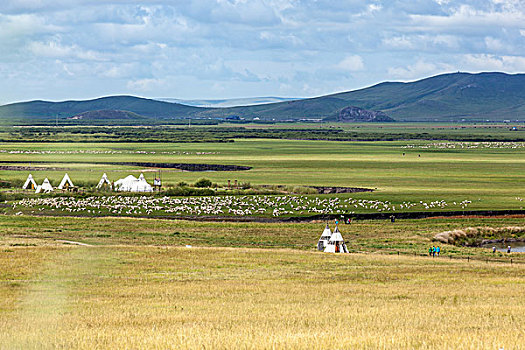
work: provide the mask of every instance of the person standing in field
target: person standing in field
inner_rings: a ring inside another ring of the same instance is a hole
[[[429,256],[432,256],[432,247],[429,247],[428,253],[429,251]]]
[[[436,249],[434,245],[432,248],[432,256],[435,257],[436,251]]]
[[[436,248],[436,253],[439,258],[440,252],[440,248],[438,245]]]
[[[510,253],[511,252],[511,248],[510,244],[507,248],[507,253]]]

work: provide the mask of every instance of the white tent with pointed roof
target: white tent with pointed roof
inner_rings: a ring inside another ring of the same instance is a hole
[[[105,172],[102,176],[101,180],[99,182],[96,187],[98,189],[107,186],[111,189],[112,186]]]
[[[320,251],[324,251],[325,247],[327,246],[332,234],[328,224],[326,224],[326,226],[319,240],[317,245],[317,249]]]
[[[141,173],[137,181],[133,184],[131,188],[131,192],[153,192],[153,188],[152,187],[146,180],[143,174]]]
[[[140,174],[138,179],[131,175],[127,176],[126,178],[117,180],[114,184],[115,186],[115,190],[119,191],[140,192],[153,192],[153,188],[146,180],[143,174]]]
[[[114,182],[114,189],[118,191],[131,191],[131,189],[133,185],[138,179],[132,175],[130,175],[122,179],[120,179]]]
[[[61,182],[58,187],[58,189],[66,189],[74,187],[74,186],[70,178],[66,172]]]
[[[54,190],[52,186],[47,178],[46,177],[42,184],[37,187],[35,193],[48,193]]]
[[[340,232],[339,231],[337,224],[336,227],[324,251],[324,252],[341,253],[349,253],[349,252],[346,245],[344,240]]]
[[[37,185],[32,176],[32,174],[29,174],[27,179],[22,188],[25,189],[36,190],[37,186]]]

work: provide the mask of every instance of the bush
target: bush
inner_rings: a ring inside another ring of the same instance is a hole
[[[211,187],[212,185],[212,184],[211,180],[204,178],[200,178],[202,179],[197,180],[197,182],[195,182],[194,187],[201,188]]]
[[[173,187],[166,190],[165,195],[170,196],[208,196],[215,195],[215,192],[213,190],[204,188],[192,188],[184,186],[179,186],[181,187]]]
[[[189,184],[183,181],[182,181],[178,183],[177,182],[177,186],[182,187],[187,187],[188,185]]]

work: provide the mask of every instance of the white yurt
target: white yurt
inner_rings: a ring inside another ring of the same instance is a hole
[[[98,189],[102,188],[107,186],[110,190],[112,186],[105,172],[102,176],[102,177],[96,187]]]
[[[30,173],[27,179],[22,188],[23,189],[25,189],[36,190],[37,186],[37,185],[32,176]]]
[[[138,192],[153,192],[153,188],[145,179],[144,175],[142,173],[137,180],[132,174],[126,177],[127,178],[117,180],[114,184],[115,190],[119,191]]]
[[[339,253],[349,253],[348,249],[342,236],[338,229],[338,228],[337,224],[336,227],[324,251],[324,252]]]
[[[324,251],[324,250],[328,244],[329,241],[331,237],[332,233],[330,229],[328,224],[327,224],[319,240],[317,245],[317,249],[320,251]]]
[[[70,178],[66,172],[61,182],[58,187],[58,189],[66,189],[74,187],[74,186]]]
[[[118,191],[131,191],[131,189],[133,185],[138,179],[132,175],[130,175],[122,179],[120,179],[114,182],[114,189]]]
[[[52,186],[47,178],[46,177],[42,184],[37,187],[35,193],[48,193],[54,190]]]
[[[139,177],[137,182],[134,183],[131,189],[131,192],[153,192],[153,188],[146,180],[143,174],[141,173]]]

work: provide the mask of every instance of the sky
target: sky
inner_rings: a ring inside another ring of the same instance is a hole
[[[37,99],[52,100],[84,99],[123,94],[154,98],[163,97],[187,99],[252,97],[261,96],[308,97],[361,88],[385,81],[411,81],[447,72],[501,71],[511,73],[525,72],[525,0],[392,0],[388,1],[332,0],[140,0],[0,0],[0,104]]]

